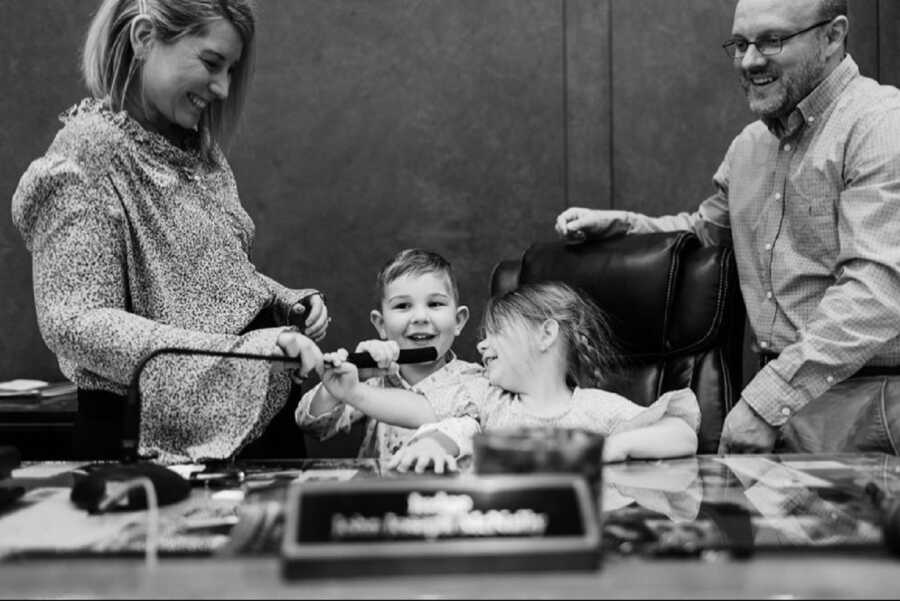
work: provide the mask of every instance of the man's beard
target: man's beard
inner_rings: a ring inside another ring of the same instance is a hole
[[[741,83],[747,98],[751,112],[762,118],[775,119],[784,118],[822,81],[826,65],[824,58],[817,55],[812,57],[801,65],[798,71],[790,75],[782,73],[775,83],[775,87],[764,95],[755,95],[750,80],[751,76],[768,73],[768,70],[750,75],[742,72]]]

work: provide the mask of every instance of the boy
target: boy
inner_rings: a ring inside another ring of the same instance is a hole
[[[347,351],[327,354],[321,383],[303,395],[295,413],[296,424],[324,440],[349,429],[359,419],[368,418],[366,433],[357,456],[390,460],[420,425],[457,415],[461,397],[472,396],[472,401],[477,401],[477,395],[472,394],[472,380],[482,380],[482,366],[456,359],[451,347],[470,317],[468,307],[459,304],[458,287],[449,262],[438,254],[420,249],[406,249],[394,256],[379,272],[377,280],[377,309],[371,310],[370,319],[381,339],[360,342],[356,350],[369,352],[379,365],[378,369],[358,371],[356,367],[344,361]],[[392,362],[398,350],[431,347],[437,348],[438,357],[434,362],[398,366]]]

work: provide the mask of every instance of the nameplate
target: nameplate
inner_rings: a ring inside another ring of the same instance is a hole
[[[364,479],[341,482],[294,482],[289,489],[285,510],[285,528],[282,546],[282,574],[288,578],[351,576],[355,575],[540,570],[595,570],[599,557],[599,529],[595,510],[585,479],[576,475],[529,474],[515,475],[408,478],[379,480]]]

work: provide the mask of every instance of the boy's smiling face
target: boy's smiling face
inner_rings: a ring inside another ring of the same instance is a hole
[[[448,276],[439,272],[413,273],[403,275],[389,282],[385,287],[380,310],[373,310],[370,317],[381,338],[396,341],[402,349],[418,348],[434,346],[438,353],[438,363],[443,363],[444,357],[451,348],[456,337],[460,334],[468,319],[469,313],[467,306],[457,304]]]

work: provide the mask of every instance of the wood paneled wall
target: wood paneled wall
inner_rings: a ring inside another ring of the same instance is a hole
[[[230,155],[245,206],[258,225],[254,259],[261,270],[290,285],[318,287],[328,293],[334,326],[322,346],[329,350],[373,335],[367,316],[373,304],[374,275],[385,260],[402,247],[419,246],[437,250],[453,262],[473,318],[457,346],[461,357],[475,359],[474,344],[492,267],[499,259],[517,256],[531,241],[553,238],[552,218],[568,205],[623,208],[656,213],[690,210],[711,191],[711,177],[730,140],[751,119],[720,43],[730,32],[733,0],[303,0],[260,1],[257,73],[239,138]],[[26,165],[44,151],[59,126],[55,116],[85,94],[78,72],[80,45],[95,3],[82,0],[0,0],[0,89],[0,195],[8,202]],[[42,343],[34,317],[29,256],[6,210],[0,228],[0,377],[59,377],[54,358]],[[896,84],[900,79],[900,4],[889,0],[853,0],[851,50],[866,73]]]

